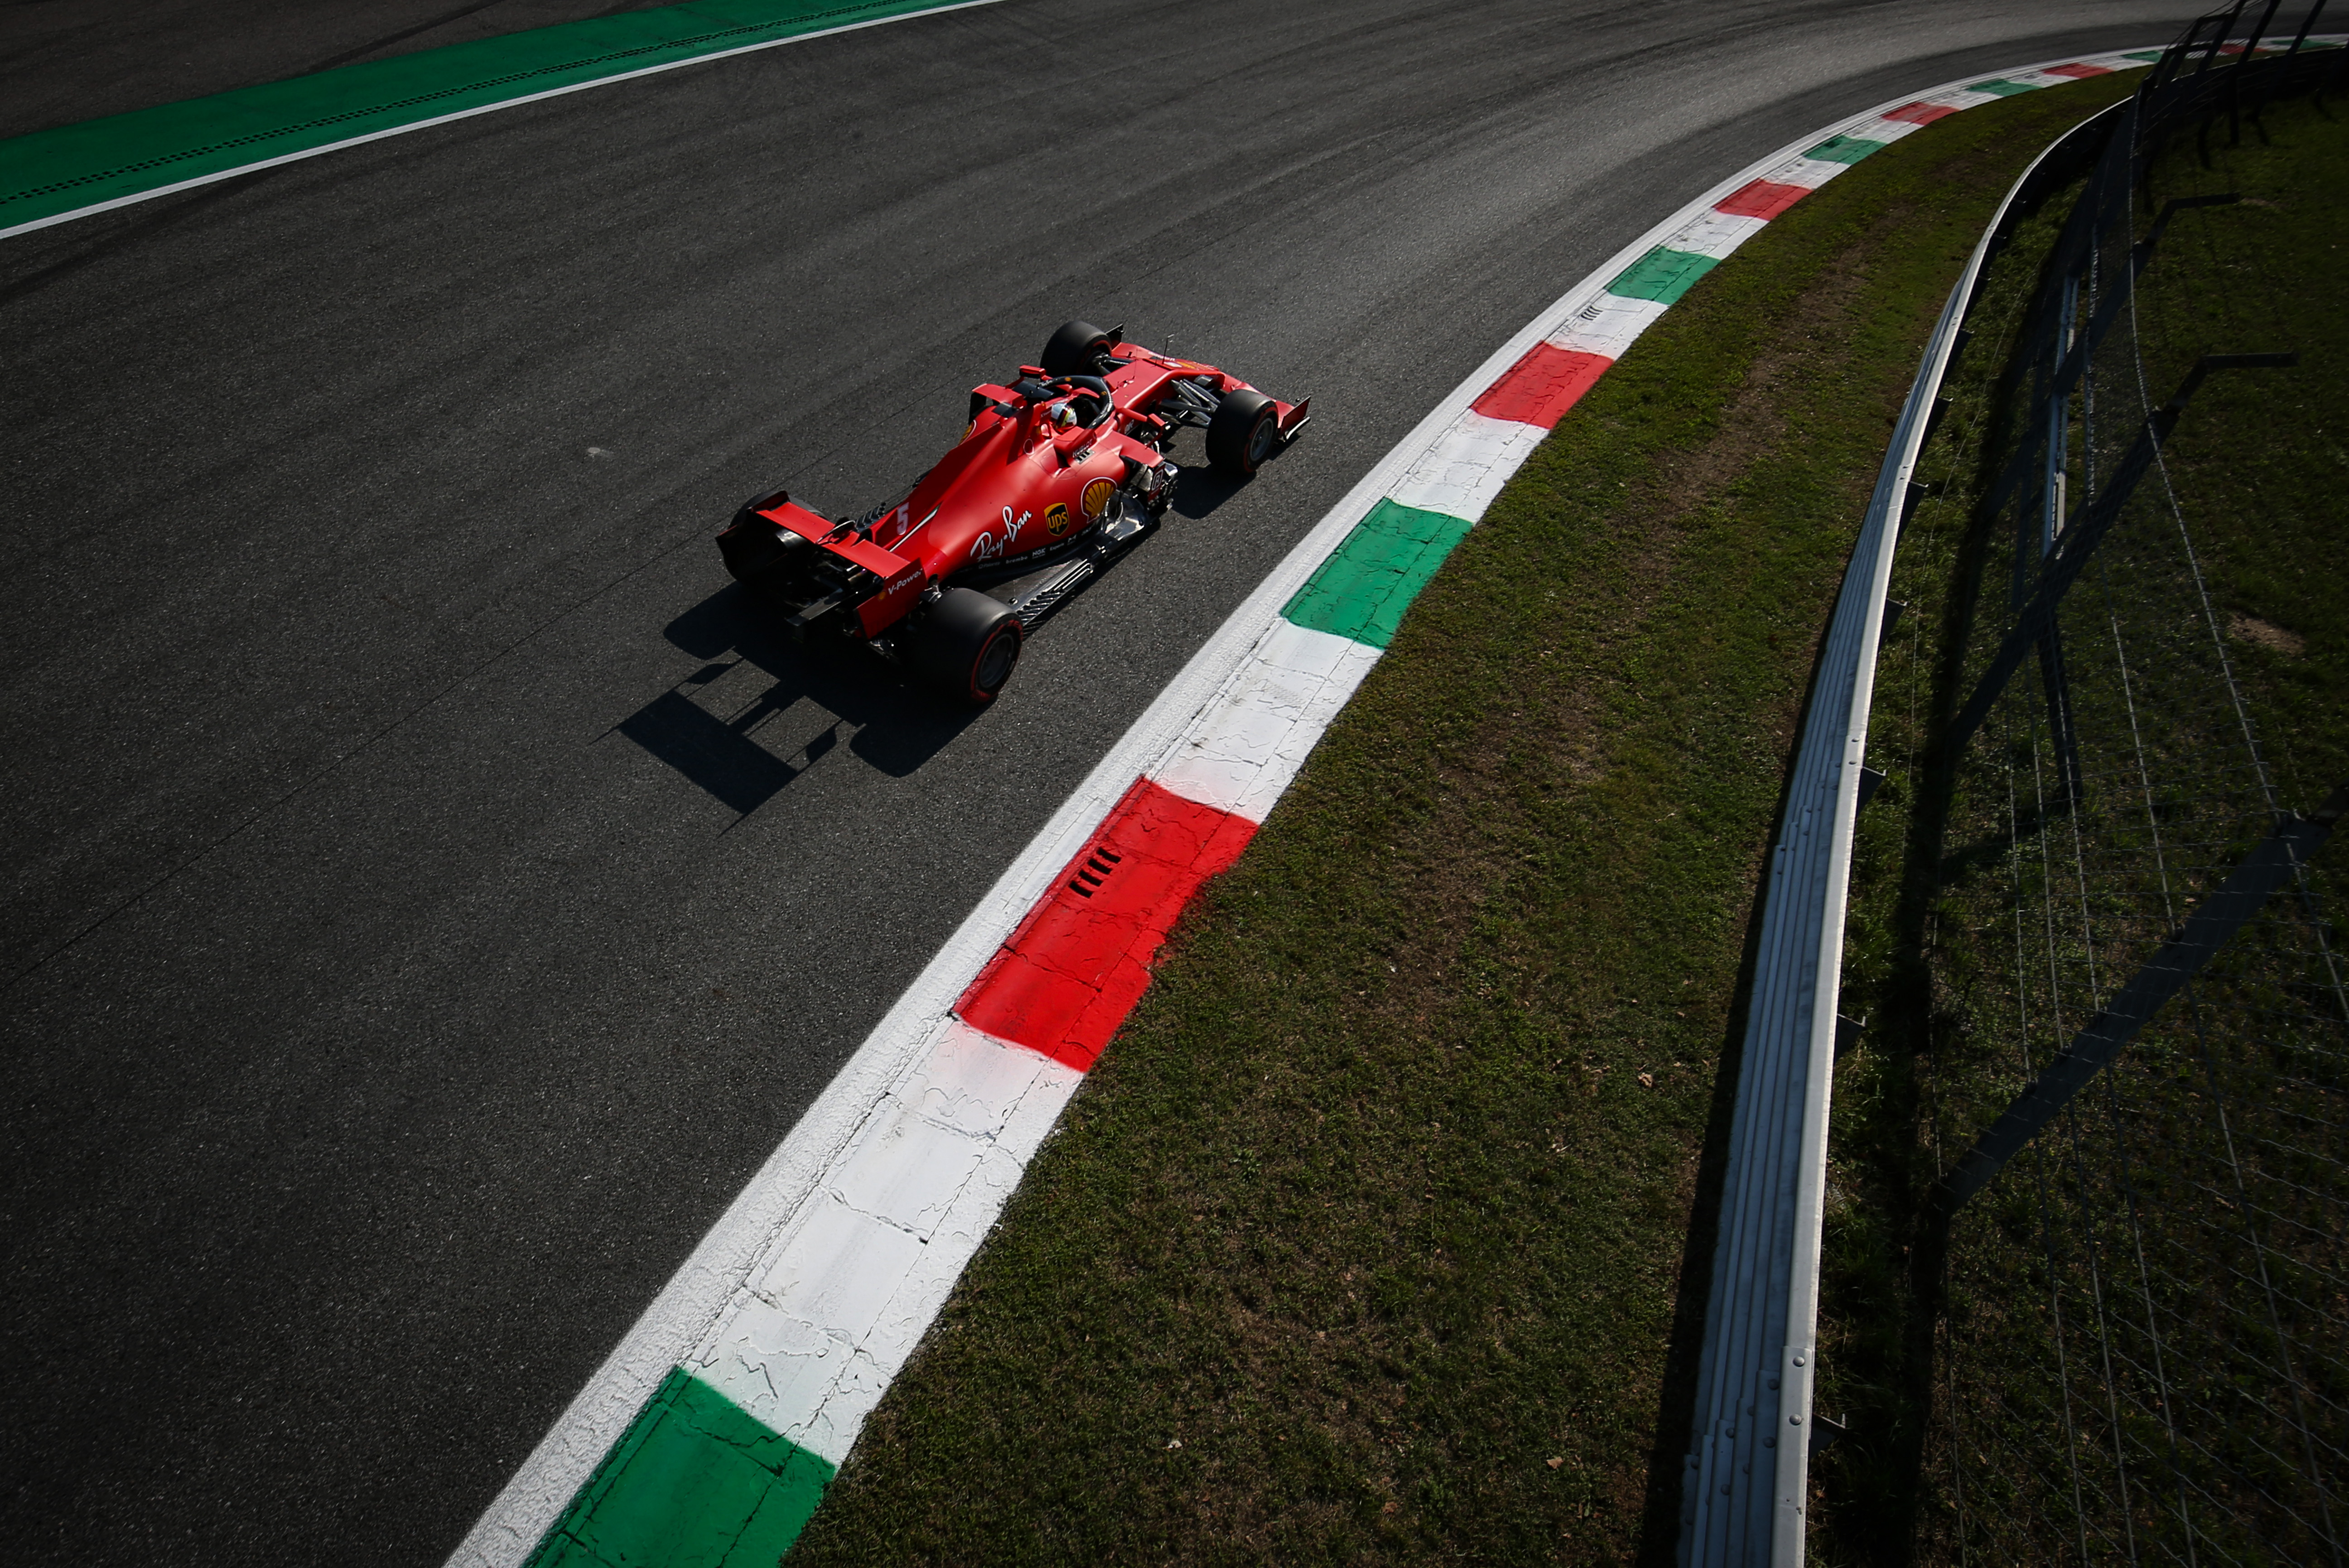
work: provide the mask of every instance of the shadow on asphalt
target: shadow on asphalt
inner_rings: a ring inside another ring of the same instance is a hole
[[[1195,520],[1207,516],[1253,481],[1249,478],[1233,478],[1208,466],[1203,448],[1195,445],[1186,453],[1180,445],[1174,449],[1184,467],[1171,505],[1177,514]],[[1289,448],[1288,442],[1278,442],[1265,461],[1268,464],[1278,462]]]
[[[898,778],[916,773],[978,716],[978,711],[955,708],[905,681],[878,659],[852,648],[797,647],[777,628],[771,614],[738,587],[731,584],[670,622],[665,634],[676,647],[705,661],[701,668],[621,722],[616,730],[742,816],[750,815],[839,747],[845,730],[848,753],[880,772]],[[779,754],[755,733],[765,722],[805,701],[832,716],[833,723],[789,754]],[[739,711],[722,716],[695,698],[747,662],[769,685]]]
[[[1206,517],[1245,487],[1248,480],[1230,478],[1202,464],[1196,467],[1185,466],[1176,485],[1171,507],[1179,515],[1195,520]]]

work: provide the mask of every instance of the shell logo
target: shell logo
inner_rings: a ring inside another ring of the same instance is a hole
[[[1097,520],[1106,510],[1115,491],[1115,483],[1108,478],[1095,478],[1087,483],[1081,492],[1081,503],[1084,515],[1088,521]]]
[[[1046,509],[1044,520],[1048,534],[1058,538],[1067,531],[1070,522],[1069,509],[1065,504],[1054,503]]]

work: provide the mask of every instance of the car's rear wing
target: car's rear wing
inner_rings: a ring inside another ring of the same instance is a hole
[[[717,541],[733,574],[742,583],[788,601],[787,628],[796,635],[838,609],[853,614],[865,638],[874,637],[902,619],[917,603],[927,580],[919,564],[873,543],[851,524],[834,522],[792,502],[781,492],[744,509]]]

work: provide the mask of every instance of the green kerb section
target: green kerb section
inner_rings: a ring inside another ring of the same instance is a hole
[[[1382,498],[1282,610],[1283,617],[1295,625],[1340,636],[1380,649],[1387,648],[1411,603],[1472,525],[1467,521],[1446,514],[1406,507]]]
[[[772,1432],[681,1368],[673,1370],[527,1561],[535,1568],[773,1568],[810,1519],[837,1468]]]
[[[1806,151],[1804,156],[1811,160],[1841,163],[1846,165],[1856,164],[1889,143],[1846,135],[1837,135]]]
[[[942,8],[958,0],[695,0],[689,4],[581,21],[330,70],[0,140],[0,230],[213,174],[544,92],[830,28]]]
[[[1668,305],[1677,302],[1696,281],[1719,264],[1716,258],[1660,247],[1651,250],[1606,286],[1606,292],[1620,297],[1655,301]]]
[[[2017,95],[2040,90],[2039,84],[2019,83],[2001,78],[1969,85],[1965,90],[1978,92],[1994,94],[2002,97]]]

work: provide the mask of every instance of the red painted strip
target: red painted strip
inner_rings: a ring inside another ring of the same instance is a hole
[[[1176,918],[1202,882],[1231,866],[1257,828],[1247,819],[1199,805],[1142,778],[1129,790],[1081,854],[1063,869],[1053,888],[996,953],[954,1010],[973,1027],[1087,1070],[1147,988],[1150,962]]]
[[[2111,68],[2082,63],[2075,63],[2044,67],[2044,74],[2065,77],[2085,78],[2112,73]]]
[[[1928,103],[1920,101],[1908,104],[1889,111],[1881,117],[1885,119],[1928,125],[1960,111],[1952,106]]]
[[[1714,210],[1723,213],[1767,220],[1776,217],[1812,192],[1806,187],[1756,179],[1715,204]]]
[[[1552,428],[1614,361],[1609,357],[1538,343],[1471,404],[1473,411],[1489,418]]]

